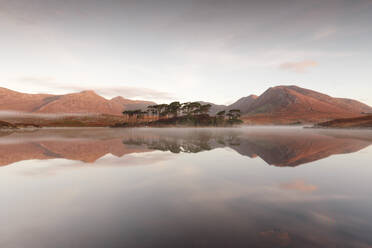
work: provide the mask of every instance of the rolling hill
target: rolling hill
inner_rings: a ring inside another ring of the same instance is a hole
[[[243,120],[247,123],[252,124],[281,124],[310,123],[319,122],[341,118],[350,118],[360,116],[364,113],[372,113],[372,107],[355,100],[343,98],[336,98],[322,93],[292,85],[293,86],[279,86],[268,88],[261,96],[251,95],[242,98],[230,105],[220,105],[212,104],[211,114],[214,114],[221,110],[240,109],[243,116]],[[200,102],[204,104],[207,102]]]
[[[31,113],[57,114],[66,113],[98,114],[121,115],[123,110],[129,110],[141,108],[145,108],[149,105],[156,103],[148,101],[130,100],[119,96],[109,100],[97,94],[93,91],[85,91],[62,95],[40,94],[27,94],[14,91],[4,88],[0,88],[0,110],[7,111],[17,111]]]
[[[247,106],[247,110],[243,113],[245,122],[259,124],[280,124],[316,122],[339,118],[356,117],[366,113],[372,112],[372,107],[355,100],[342,98],[335,98],[325,94],[295,86],[278,86],[270,88]]]
[[[297,112],[302,113],[302,112],[325,113],[329,114],[331,113],[338,114],[336,113],[345,114],[359,114],[363,112],[367,112],[372,110],[371,107],[368,106],[355,100],[340,98],[336,98],[314,91],[294,86],[276,86],[268,89],[253,102],[249,107],[247,113],[255,114],[262,113]]]

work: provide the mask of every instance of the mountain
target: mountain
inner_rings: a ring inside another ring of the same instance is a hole
[[[92,113],[115,114],[120,114],[122,111],[122,107],[118,104],[112,102],[98,95],[93,91],[84,91],[82,92],[69,94],[58,96],[51,97],[52,99],[45,104],[40,106],[32,112],[39,113],[77,113]]]
[[[141,108],[146,108],[148,105],[155,104],[154,102],[134,100],[126,99],[122,97],[116,97],[110,100],[98,95],[93,91],[85,91],[62,95],[40,94],[27,94],[14,91],[4,88],[0,88],[0,110],[13,111],[18,111],[30,113],[45,113],[49,114],[66,113],[89,113],[100,114],[121,115],[123,110],[129,110]]]
[[[47,103],[54,95],[46,94],[26,94],[14,91],[4,88],[0,87],[0,110],[8,110],[17,111],[32,112],[40,106]]]
[[[372,108],[355,100],[340,98],[334,98],[324,94],[314,91],[298,87],[299,86],[278,86],[270,88],[257,98],[255,102],[248,107],[248,113],[252,113],[256,114],[261,113],[295,112],[333,113],[348,114],[360,114],[363,112],[367,112],[372,110]]]
[[[220,105],[209,102],[199,101],[198,102],[203,105],[208,104],[212,105],[211,106],[209,113],[209,114],[214,115],[219,112],[224,110],[228,107],[225,105]]]
[[[226,110],[227,111],[233,109],[240,109],[242,113],[243,114],[247,113],[247,111],[251,105],[258,97],[259,96],[253,95],[249,95],[249,96],[241,98],[232,104],[228,105],[220,105],[209,102],[199,101],[200,104],[211,104],[211,108],[209,112],[212,115],[214,115],[220,111]]]
[[[213,115],[222,110],[240,109],[243,115],[242,119],[249,124],[283,124],[306,123],[314,123],[343,118],[352,118],[360,116],[363,113],[372,113],[371,107],[355,100],[342,98],[337,98],[318,92],[296,86],[277,86],[267,89],[261,96],[251,95],[242,98],[230,105],[219,105],[211,103],[212,107],[209,113]],[[130,100],[119,96],[111,99],[107,99],[97,94],[93,91],[85,91],[63,95],[41,94],[25,94],[0,87],[0,110],[15,111],[19,111],[38,114],[39,113],[53,114],[66,113],[85,113],[116,115],[122,115],[123,110],[143,109],[156,103],[147,101]],[[207,104],[208,102],[199,101],[202,104]]]
[[[113,98],[109,101],[115,104],[118,104],[123,108],[127,110],[146,109],[147,107],[147,106],[156,104],[155,102],[138,100],[131,100],[124,98],[120,96],[118,96]]]
[[[249,96],[240,98],[239,100],[232,104],[228,106],[227,107],[228,110],[233,109],[240,109],[242,114],[248,113],[249,110],[251,106],[256,100],[259,97],[255,95],[251,95]]]
[[[325,94],[311,90],[291,85],[293,86],[278,86],[267,89],[261,96],[251,95],[242,98],[230,105],[218,105],[210,103],[212,105],[210,113],[214,114],[222,110],[240,109],[243,116],[242,119],[249,124],[282,124],[305,123],[310,123],[326,121],[333,119],[341,118],[356,117],[364,114],[361,113],[372,113],[372,107],[355,100],[343,98],[335,98]],[[205,104],[208,102],[201,102],[200,103]]]
[[[335,98],[325,94],[295,86],[277,86],[268,89],[260,96],[246,106],[242,105],[241,109],[244,108],[243,114],[247,115],[243,118],[245,122],[259,124],[279,124],[316,122],[339,118],[354,117],[359,116],[363,113],[367,113],[372,112],[372,107],[355,100],[342,98]]]

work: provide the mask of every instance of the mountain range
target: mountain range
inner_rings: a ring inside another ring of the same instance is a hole
[[[311,90],[295,86],[277,86],[267,89],[261,96],[251,95],[244,97],[229,105],[219,105],[211,103],[211,114],[214,114],[221,110],[240,109],[243,116],[243,120],[247,123],[260,124],[280,124],[313,122],[326,121],[331,119],[356,117],[366,113],[372,113],[372,107],[355,100],[343,98],[337,98]],[[29,94],[17,92],[4,88],[0,88],[0,110],[5,111],[17,111],[29,113],[62,114],[70,114],[74,113],[83,114],[93,113],[95,114],[122,115],[123,110],[143,109],[156,103],[150,101],[131,100],[119,96],[111,99],[107,99],[97,94],[93,91],[85,91],[63,95],[43,94]],[[208,102],[200,102],[204,104]]]
[[[221,105],[212,105],[212,110],[216,111],[234,109],[240,109],[243,115],[243,118],[246,123],[263,124],[285,124],[299,122],[316,122],[340,118],[356,117],[368,113],[372,113],[372,108],[369,106],[356,100],[344,98],[337,98],[311,90],[295,86],[278,86],[267,89],[261,96],[252,95],[242,98],[230,105],[225,106]]]
[[[59,114],[74,113],[85,114],[92,113],[116,115],[122,115],[123,110],[129,110],[145,108],[149,105],[155,104],[156,103],[148,101],[130,100],[119,96],[111,99],[107,99],[97,94],[93,91],[85,91],[63,95],[41,94],[27,94],[14,91],[4,88],[0,88],[0,110],[7,111],[17,111],[29,113]]]

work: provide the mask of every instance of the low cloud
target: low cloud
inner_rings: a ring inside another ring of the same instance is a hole
[[[123,87],[101,88],[96,89],[97,93],[99,93],[103,95],[114,96],[120,95],[121,96],[128,98],[138,98],[148,100],[168,100],[175,99],[169,93],[155,90],[146,88],[131,87],[127,86],[121,86]]]
[[[318,64],[316,61],[310,60],[302,60],[304,61],[293,62],[289,62],[283,63],[278,67],[281,69],[286,70],[290,70],[298,73],[302,73],[306,72],[309,68],[318,66]]]
[[[62,113],[58,114],[38,113],[30,113],[18,111],[0,111],[0,118],[19,118],[23,119],[26,118],[32,118],[51,119],[58,119],[68,117],[76,117],[91,116],[95,116],[99,114],[94,113],[81,113],[83,114],[77,113]]]

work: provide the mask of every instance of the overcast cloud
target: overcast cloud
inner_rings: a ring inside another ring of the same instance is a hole
[[[262,93],[266,88],[280,84],[292,84],[320,91],[334,96],[364,99],[372,106],[372,100],[368,90],[372,82],[371,68],[372,38],[371,26],[372,0],[314,0],[310,1],[274,0],[261,1],[232,0],[110,0],[106,1],[92,0],[0,0],[0,28],[2,32],[0,65],[1,71],[0,78],[1,86],[25,92],[36,92],[65,93],[70,90],[90,89],[110,97],[121,93],[125,97],[162,101],[177,99],[181,101],[202,100],[220,103],[231,102],[243,96]],[[52,78],[54,83],[49,85],[41,80],[27,83],[21,78]]]

